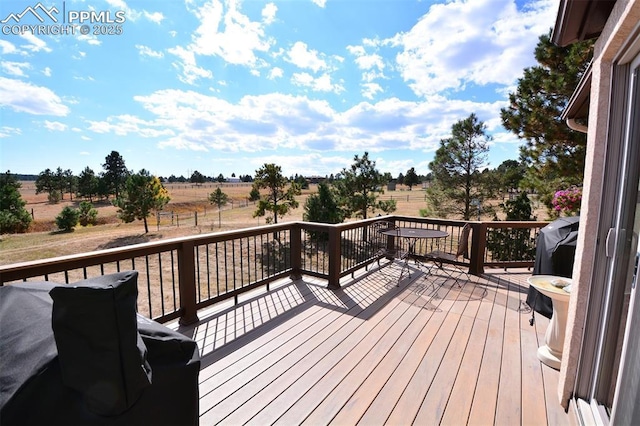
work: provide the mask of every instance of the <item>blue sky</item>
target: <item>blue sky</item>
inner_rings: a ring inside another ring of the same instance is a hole
[[[233,0],[109,0],[25,1],[1,0],[0,5],[0,145],[0,165],[3,171],[36,174],[48,168],[70,169],[77,175],[87,166],[100,173],[106,156],[114,149],[122,155],[129,170],[146,169],[157,175],[190,175],[195,169],[208,176],[253,174],[263,163],[277,163],[286,175],[326,175],[339,172],[367,150],[379,170],[396,176],[412,168],[424,175],[441,139],[450,136],[452,124],[474,113],[485,123],[492,138],[488,165],[495,168],[505,159],[517,159],[521,141],[501,126],[500,114],[524,69],[537,63],[532,55],[539,36],[548,32],[555,20],[559,0],[453,0],[287,0],[283,1]]]

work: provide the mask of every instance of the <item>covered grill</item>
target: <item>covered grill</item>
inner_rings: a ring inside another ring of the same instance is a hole
[[[555,220],[541,230],[537,240],[535,261],[532,275],[552,275],[571,278],[572,274],[578,233],[579,217],[568,217]],[[552,303],[551,299],[530,286],[528,292],[526,303],[535,311],[548,318],[552,317]]]

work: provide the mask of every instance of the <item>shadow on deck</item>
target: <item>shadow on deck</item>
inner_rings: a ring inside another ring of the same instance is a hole
[[[258,291],[248,295],[236,306],[222,305],[199,312],[201,322],[188,327],[169,324],[198,342],[202,358],[200,377],[200,424],[205,425],[219,424],[394,424],[547,424],[558,425],[571,423],[556,397],[558,372],[540,363],[535,352],[543,342],[548,320],[538,314],[534,326],[529,325],[531,313],[525,303],[529,271],[520,269],[507,271],[495,270],[462,283],[461,287],[437,272],[426,276],[415,269],[397,285],[401,267],[392,263],[384,268],[358,272],[338,290],[328,290],[324,281],[306,276],[297,281],[284,280],[272,286],[270,292]]]

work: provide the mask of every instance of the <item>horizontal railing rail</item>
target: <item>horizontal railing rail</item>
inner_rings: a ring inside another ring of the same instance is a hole
[[[533,266],[537,234],[548,222],[479,222],[390,215],[338,224],[293,222],[158,241],[61,257],[0,266],[0,285],[24,281],[44,280],[69,284],[88,278],[129,269],[138,271],[138,312],[163,323],[179,317],[182,324],[196,322],[198,309],[232,298],[237,304],[239,295],[263,285],[268,291],[270,283],[284,277],[298,278],[305,274],[326,279],[330,288],[338,288],[342,279],[378,260],[376,248],[372,242],[372,223],[382,219],[394,222],[397,226],[444,230],[450,236],[437,240],[438,249],[453,252],[457,251],[461,230],[467,222],[473,227],[469,255],[460,259],[459,264],[468,266],[470,274],[482,274],[485,267],[512,267]],[[434,240],[419,240],[415,247],[416,254],[425,254],[434,249]],[[402,246],[406,241],[399,240],[392,243]]]

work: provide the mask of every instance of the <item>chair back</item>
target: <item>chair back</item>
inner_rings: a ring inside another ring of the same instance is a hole
[[[391,221],[380,220],[375,222],[371,225],[371,229],[373,230],[373,234],[370,238],[374,239],[378,239],[382,237],[382,232],[393,230],[398,230],[397,226]]]
[[[469,246],[469,238],[471,229],[471,225],[467,222],[462,229],[459,239],[458,244],[458,248],[456,254],[456,258],[462,256],[467,259],[469,258],[468,250]]]
[[[385,254],[391,254],[393,248],[389,247],[388,244],[389,240],[388,235],[383,234],[383,232],[393,230],[397,231],[398,228],[393,222],[384,220],[380,220],[375,222],[371,224],[370,229],[371,229],[370,234],[368,238],[375,248],[379,249],[385,252]]]

